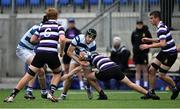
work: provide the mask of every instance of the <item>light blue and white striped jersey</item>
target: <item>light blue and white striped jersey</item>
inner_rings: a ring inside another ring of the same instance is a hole
[[[166,40],[166,44],[167,42],[166,46],[161,48],[163,52],[173,53],[177,53],[177,49],[176,48],[174,39],[173,39],[169,29],[167,26],[162,23],[162,21],[160,21],[157,27],[158,28],[157,33],[157,37],[158,35],[159,40]]]
[[[41,52],[46,51],[55,52],[59,51],[57,49],[59,37],[61,34],[65,34],[64,29],[60,24],[58,24],[56,20],[49,20],[47,21],[41,25],[35,33],[35,34],[39,39],[40,37],[40,41],[37,48],[37,52]]]
[[[37,30],[40,26],[41,25],[35,25],[29,29],[23,36],[20,41],[18,45],[26,48],[30,50],[33,50],[36,46],[38,44],[34,44],[30,42],[30,40],[32,36]]]
[[[85,35],[83,34],[81,34],[77,36],[71,41],[71,45],[75,46],[76,48],[74,53],[77,55],[79,55],[80,52],[83,51],[87,53],[95,52],[96,50],[96,42],[94,41],[89,44],[86,44],[85,39]]]

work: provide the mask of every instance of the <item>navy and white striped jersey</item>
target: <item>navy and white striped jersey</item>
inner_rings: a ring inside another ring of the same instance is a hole
[[[89,44],[86,44],[85,39],[85,35],[83,34],[81,34],[77,36],[71,41],[71,45],[75,46],[76,48],[74,53],[77,55],[79,55],[80,52],[83,51],[89,54],[89,53],[97,51],[96,50],[96,42],[94,41]]]
[[[42,51],[48,51],[55,52],[59,51],[57,49],[59,37],[59,35],[64,34],[65,34],[64,29],[61,25],[58,24],[56,20],[50,20],[46,21],[43,25],[42,24],[39,28],[35,33],[36,37],[37,35],[39,39],[40,37],[40,41],[39,44],[37,48],[37,52]]]
[[[36,46],[38,44],[34,44],[30,42],[30,40],[32,36],[33,34],[34,36],[34,34],[38,29],[40,26],[41,25],[35,25],[29,29],[23,36],[20,41],[18,45],[26,48],[30,50],[33,50]]]
[[[162,23],[162,21],[160,21],[157,27],[158,28],[157,33],[157,37],[158,35],[159,40],[166,40],[166,44],[167,42],[166,46],[161,48],[163,52],[174,53],[178,52],[177,51],[175,44],[175,43],[174,39],[173,39],[169,29],[167,26]]]
[[[99,55],[95,55],[91,57],[91,61],[92,65],[94,65],[97,69],[101,71],[106,70],[113,67],[118,66],[115,62],[111,61],[110,58],[106,57],[102,55],[98,54]]]

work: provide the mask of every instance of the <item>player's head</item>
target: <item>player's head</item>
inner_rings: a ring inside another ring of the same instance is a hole
[[[143,25],[143,21],[142,20],[138,20],[136,23],[136,28],[138,29],[142,29],[144,24]]]
[[[58,11],[54,8],[48,8],[45,12],[48,19],[49,20],[50,19],[57,20],[58,16]]]
[[[75,19],[73,18],[69,18],[68,21],[68,27],[71,28],[75,27]]]
[[[121,38],[117,36],[113,38],[113,46],[116,50],[117,49],[121,46]]]
[[[96,37],[97,33],[95,29],[88,29],[86,33],[86,43],[88,44],[94,41]]]
[[[44,15],[43,18],[42,23],[46,23],[44,22],[48,21],[47,15]]]
[[[161,15],[160,11],[153,11],[149,14],[150,18],[150,21],[152,25],[156,25],[156,27],[161,19]]]

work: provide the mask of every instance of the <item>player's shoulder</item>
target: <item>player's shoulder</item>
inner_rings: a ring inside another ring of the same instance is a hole
[[[96,41],[94,40],[91,44],[92,46],[96,46]]]
[[[85,35],[84,34],[81,34],[77,35],[80,39],[85,39]]]
[[[78,35],[74,38],[78,41],[83,42],[81,41],[85,40],[85,35],[84,34],[80,34]]]
[[[33,25],[31,29],[37,29],[43,24],[36,24],[34,25]]]

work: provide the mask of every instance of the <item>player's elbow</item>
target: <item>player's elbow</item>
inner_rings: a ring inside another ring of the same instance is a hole
[[[65,43],[66,39],[64,35],[60,35],[60,41],[61,43]]]

